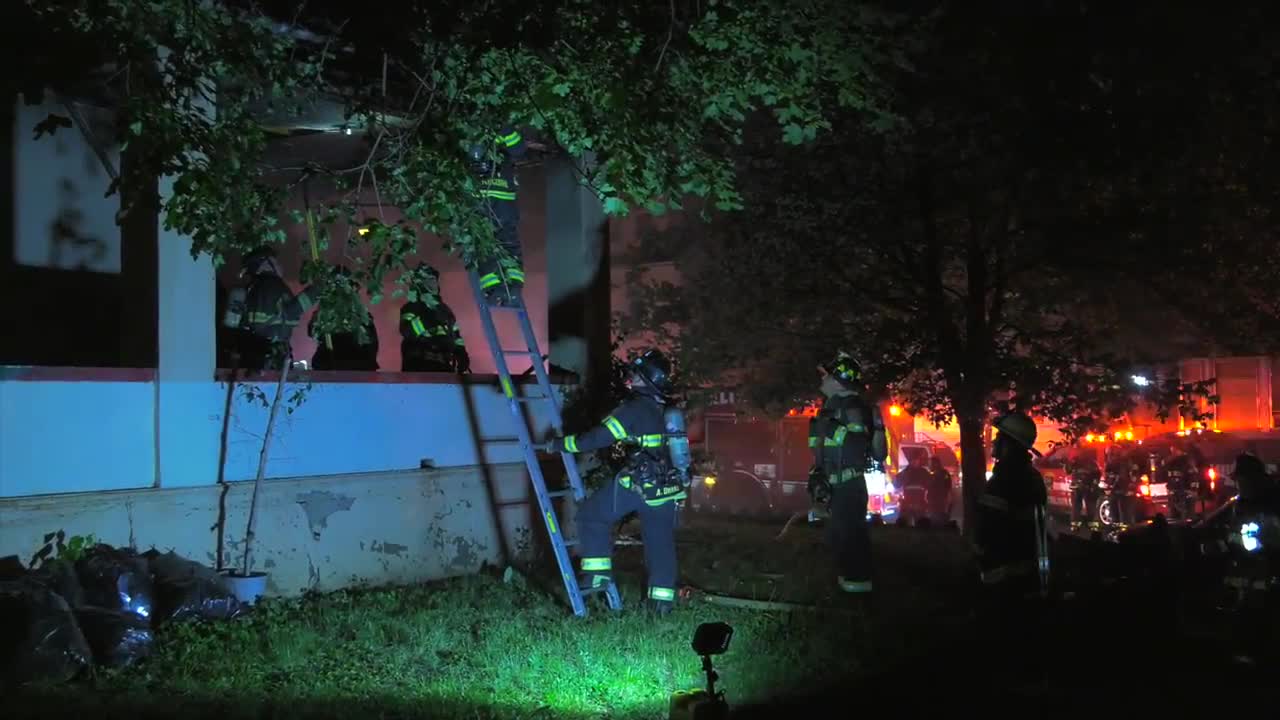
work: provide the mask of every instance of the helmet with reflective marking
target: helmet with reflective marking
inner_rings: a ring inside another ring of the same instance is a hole
[[[860,365],[850,354],[842,350],[837,353],[835,358],[822,366],[824,370],[844,385],[850,387],[857,388],[862,378],[862,373]]]

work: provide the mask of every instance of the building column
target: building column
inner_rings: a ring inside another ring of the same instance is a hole
[[[216,479],[221,420],[215,416],[221,411],[219,386],[215,381],[215,274],[211,259],[207,254],[192,259],[190,238],[164,228],[164,219],[161,213],[157,245],[157,329],[158,361],[155,404],[156,460],[156,485],[166,487],[211,485]],[[160,200],[165,203],[172,193],[173,177],[160,179]]]
[[[608,224],[602,204],[593,191],[582,184],[573,160],[558,157],[548,161],[546,168],[546,254],[548,293],[548,331],[550,363],[579,374],[583,386],[594,389],[599,382],[608,382],[610,355],[610,282],[607,232]],[[586,167],[594,159],[587,156],[575,164]]]
[[[159,270],[157,263],[157,254],[159,249],[158,228],[158,208],[156,204],[157,183],[153,178],[142,187],[121,187],[119,197],[122,205],[133,204],[130,210],[120,221],[121,289],[121,356],[118,360],[123,367],[157,368],[158,358],[157,353],[158,301],[156,286]],[[135,149],[126,149],[121,155],[121,173],[126,175],[130,173],[139,151]]]

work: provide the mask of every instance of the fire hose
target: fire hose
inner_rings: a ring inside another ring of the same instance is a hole
[[[680,590],[680,598],[690,601],[696,600],[722,606],[761,611],[809,611],[830,610],[831,608],[820,607],[816,605],[777,601],[768,601],[751,599],[716,593],[712,593],[693,586],[685,585]]]

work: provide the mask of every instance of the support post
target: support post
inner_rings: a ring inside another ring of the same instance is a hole
[[[607,220],[602,204],[593,191],[582,183],[580,173],[595,160],[590,156],[579,159],[559,157],[547,160],[546,169],[546,243],[548,283],[548,328],[550,361],[553,365],[575,372],[590,392],[601,381],[607,383],[610,359],[610,289]]]

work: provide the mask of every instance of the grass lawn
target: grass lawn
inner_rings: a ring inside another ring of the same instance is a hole
[[[86,717],[325,717],[555,718],[665,718],[670,692],[702,686],[700,659],[688,647],[694,629],[700,622],[724,620],[736,629],[731,649],[716,662],[731,703],[750,702],[906,661],[936,626],[966,621],[946,586],[953,584],[936,562],[959,543],[940,534],[878,527],[878,619],[875,623],[831,591],[835,577],[818,531],[801,525],[775,540],[780,524],[740,523],[698,518],[680,531],[682,578],[705,591],[818,605],[817,610],[764,612],[715,605],[696,597],[665,618],[652,617],[634,607],[642,586],[642,549],[619,546],[616,556],[628,609],[616,615],[596,606],[588,619],[576,619],[559,600],[520,578],[505,584],[497,572],[406,588],[347,591],[302,599],[264,601],[251,615],[233,622],[169,627],[158,632],[154,656],[134,669],[100,672],[93,680],[68,688],[34,689],[6,704],[6,718],[68,716],[82,710]]]

